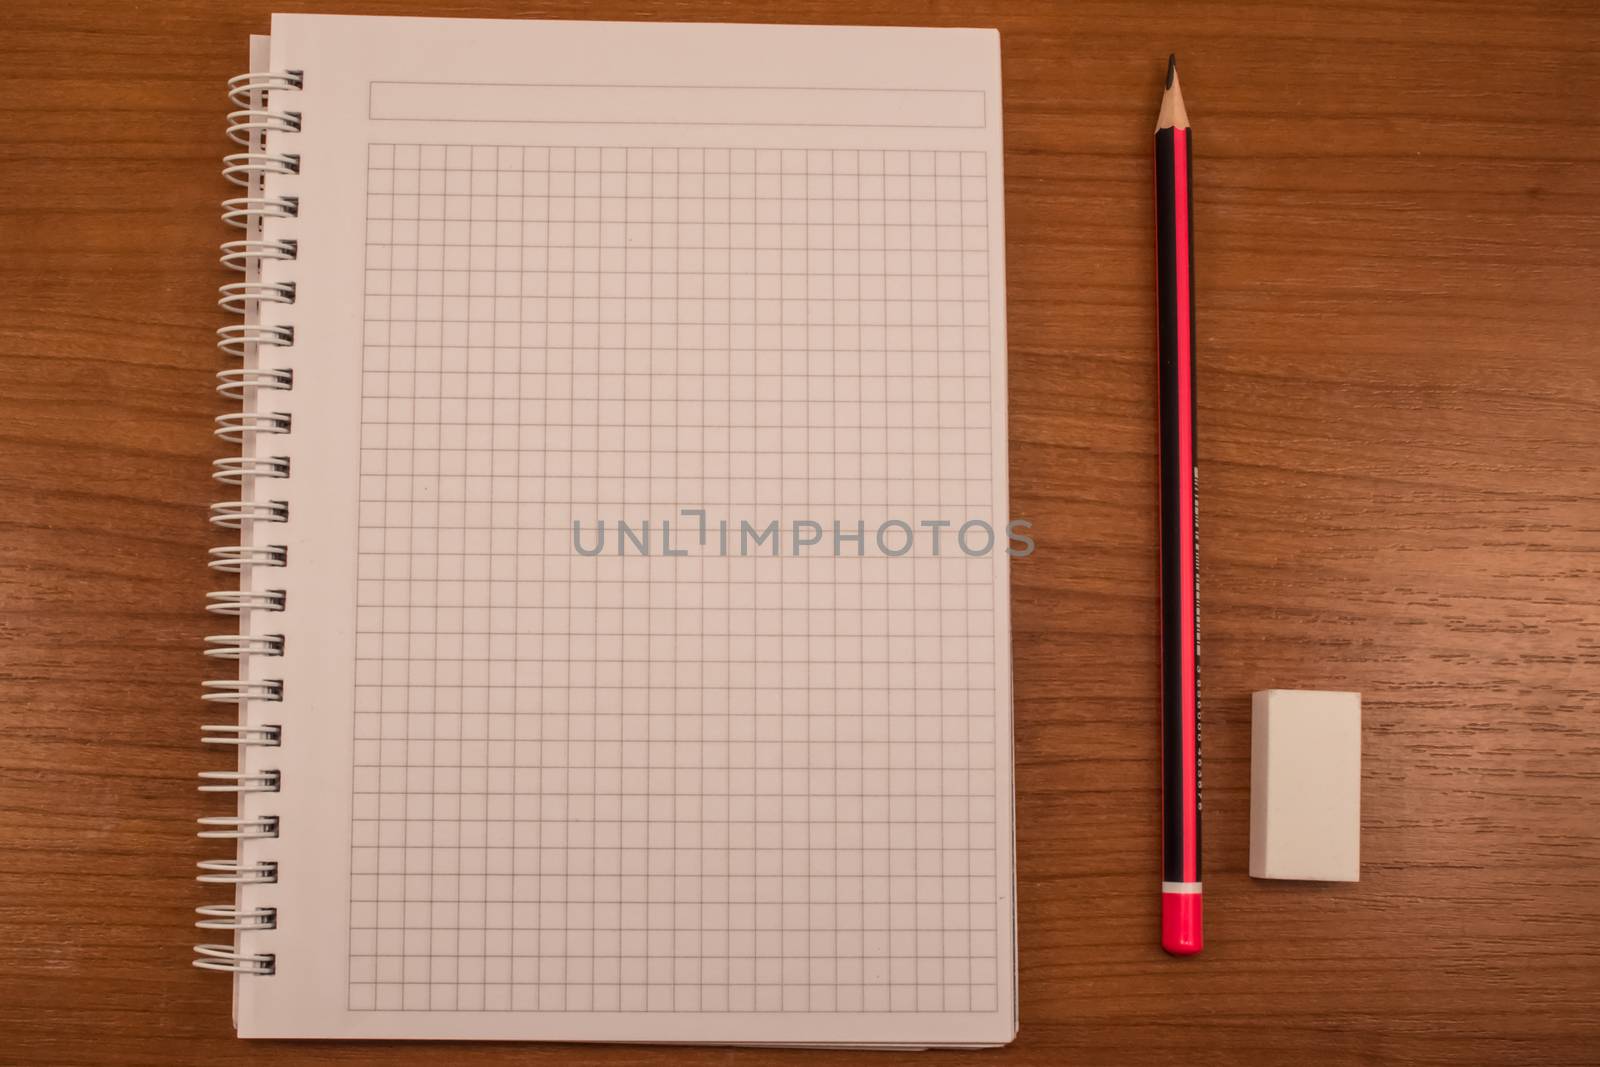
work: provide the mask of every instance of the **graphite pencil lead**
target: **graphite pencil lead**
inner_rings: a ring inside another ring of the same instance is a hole
[[[1165,89],[1171,89],[1175,80],[1177,71],[1176,58],[1175,53],[1170,53],[1165,83]]]

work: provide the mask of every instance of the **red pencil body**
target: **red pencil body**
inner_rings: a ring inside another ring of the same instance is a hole
[[[1158,357],[1160,444],[1161,638],[1162,702],[1162,947],[1172,954],[1186,955],[1200,952],[1202,942],[1201,847],[1200,662],[1198,590],[1198,522],[1195,399],[1195,345],[1191,185],[1192,137],[1186,123],[1157,130],[1155,150],[1158,280]]]

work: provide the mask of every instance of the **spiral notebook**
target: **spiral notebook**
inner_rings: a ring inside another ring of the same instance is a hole
[[[232,975],[236,1029],[242,1037],[453,1038],[914,1046],[1003,1044],[1017,1030],[1008,553],[1025,539],[1008,521],[1001,136],[998,35],[984,30],[444,20],[277,15],[231,88],[229,240],[219,392],[236,405],[218,418],[217,435],[240,446],[214,473],[240,493],[211,512],[240,542],[212,550],[211,567],[238,580],[208,604],[240,625],[207,646],[238,675],[206,682],[205,698],[238,711],[203,737],[237,764],[204,770],[202,836],[220,846],[198,877],[213,889],[196,964]]]

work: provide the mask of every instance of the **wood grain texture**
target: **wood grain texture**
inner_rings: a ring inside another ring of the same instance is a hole
[[[871,1062],[1114,1063],[1592,1062],[1600,1050],[1600,150],[1588,118],[1600,93],[1600,10],[1586,0],[1533,6],[1470,2],[902,4],[887,1],[362,4],[371,13],[999,25],[1005,65],[1014,512],[1035,522],[1041,550],[1014,569],[1022,1036],[1004,1052],[874,1055]],[[246,33],[268,27],[266,2],[16,4],[0,44],[0,1060],[29,1064],[218,1062],[245,1052],[230,1034],[227,981],[191,969],[194,772],[209,764],[197,741],[209,525],[214,303],[224,77],[242,68]],[[1197,960],[1175,963],[1156,949],[1156,580],[1150,132],[1167,51],[1178,50],[1196,133],[1209,947]],[[1330,887],[1252,882],[1247,876],[1249,692],[1264,687],[1341,688],[1365,693],[1364,881]],[[844,1063],[851,1053],[498,1045],[470,1050],[477,1063]],[[281,1043],[250,1048],[267,1064],[448,1063],[465,1058],[459,1046]]]

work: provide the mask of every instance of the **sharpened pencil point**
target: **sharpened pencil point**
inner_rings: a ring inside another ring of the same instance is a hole
[[[1169,55],[1166,86],[1162,97],[1160,111],[1156,125],[1157,131],[1168,128],[1189,128],[1189,123],[1183,102],[1176,64],[1176,55]]]

